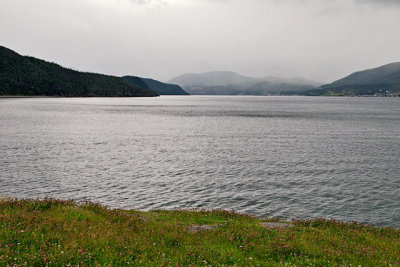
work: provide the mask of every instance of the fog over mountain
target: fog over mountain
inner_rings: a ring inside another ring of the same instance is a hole
[[[231,71],[213,71],[215,72],[197,73],[191,73],[183,74],[170,80],[169,82],[178,84],[184,87],[203,86],[213,86],[234,85],[241,85],[246,86],[251,85],[261,80],[260,79],[251,77],[247,77],[236,73]]]
[[[218,70],[230,70],[248,77],[262,77],[266,75],[281,77],[301,77],[326,83],[336,80],[354,71],[371,68],[400,60],[400,34],[396,25],[400,25],[400,1],[387,0],[229,0],[30,0],[0,0],[0,27],[1,45],[8,47],[23,55],[31,55],[75,69],[120,76],[130,74],[166,81],[183,73],[200,73]]]
[[[169,83],[175,83],[183,87],[189,94],[198,95],[265,95],[296,94],[310,90],[321,85],[321,83],[300,78],[284,78],[271,76],[258,78],[244,76],[231,71],[213,71],[215,72],[197,73],[191,73],[183,74],[170,80]]]

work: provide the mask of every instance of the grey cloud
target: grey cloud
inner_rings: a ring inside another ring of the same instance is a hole
[[[400,1],[398,0],[354,0],[356,3],[361,4],[371,4],[383,6],[394,7],[400,7]]]
[[[400,2],[390,0],[185,0],[19,0],[0,0],[0,28],[1,44],[23,54],[37,57],[79,70],[118,75],[134,75],[151,77],[165,81],[184,72],[203,72],[215,70],[230,70],[251,76],[296,76],[329,82],[356,70],[370,68],[400,60],[400,38],[397,27],[400,23]],[[377,13],[374,7],[380,7]]]
[[[276,4],[283,3],[296,3],[305,4],[326,3],[340,2],[340,0],[253,0],[256,2],[267,2]],[[384,6],[396,6],[400,7],[400,0],[352,0],[357,4],[374,4]],[[202,0],[204,3],[204,1],[213,2],[220,2],[231,3],[238,2],[243,1],[241,2],[250,1],[248,0]]]
[[[280,4],[289,3],[296,4],[294,3],[307,4],[312,4],[319,3],[317,4],[340,2],[340,0],[317,0],[319,1],[313,0],[251,0],[254,2],[262,2],[272,4]],[[366,4],[370,4],[382,6],[393,7],[400,7],[400,0],[353,0],[354,3],[363,5]],[[224,3],[228,4],[230,3],[251,2],[248,0],[191,0],[194,2],[204,3],[211,4],[220,3]],[[126,0],[132,3],[137,5],[160,4],[167,4],[169,0]],[[122,0],[117,0],[120,1]]]
[[[162,0],[130,0],[128,1],[134,4],[140,5],[144,5],[158,3],[162,4],[166,3]]]

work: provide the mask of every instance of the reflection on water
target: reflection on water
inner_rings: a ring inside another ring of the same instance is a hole
[[[0,195],[20,197],[35,197],[53,196],[59,198],[88,199],[115,207],[145,209],[197,208],[223,208],[264,216],[301,217],[323,217],[366,222],[400,227],[400,178],[399,174],[400,144],[400,99],[378,98],[271,97],[197,97],[173,96],[154,98],[86,98],[0,99]]]

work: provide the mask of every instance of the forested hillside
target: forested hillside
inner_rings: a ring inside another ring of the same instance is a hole
[[[22,56],[7,48],[0,46],[0,95],[19,95],[36,96],[40,95],[47,96],[71,96],[84,97],[88,96],[117,97],[157,96],[158,94],[151,90],[127,84],[124,80],[118,77],[91,73],[80,72],[62,67],[54,63],[50,63],[33,57]]]

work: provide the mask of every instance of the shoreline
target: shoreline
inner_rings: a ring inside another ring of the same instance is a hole
[[[80,199],[82,200],[66,198],[57,199],[52,196],[45,196],[33,198],[27,197],[29,198],[21,197],[21,198],[8,195],[0,195],[0,203],[6,201],[24,201],[37,202],[56,201],[68,203],[72,203],[79,206],[84,205],[88,203],[97,205],[110,210],[115,210],[129,212],[131,211],[144,213],[148,213],[160,211],[169,212],[197,212],[201,213],[206,212],[212,212],[216,210],[230,212],[240,215],[252,217],[261,220],[270,220],[288,223],[296,221],[315,221],[319,220],[339,222],[345,224],[358,224],[367,227],[371,227],[379,229],[383,229],[388,228],[400,231],[400,225],[385,224],[381,222],[372,222],[362,221],[355,219],[336,218],[328,217],[277,217],[262,215],[255,213],[251,213],[239,211],[232,208],[228,209],[212,208],[169,208],[157,209],[135,208],[131,205],[127,206],[114,206],[96,202],[90,199]]]
[[[73,98],[152,98],[161,97],[159,96],[0,96],[0,99],[14,99],[33,98],[62,98],[66,99]]]
[[[60,96],[27,96],[11,95],[0,95],[0,99],[3,98],[7,99],[8,98],[63,98]]]
[[[9,95],[0,95],[0,99],[26,98],[144,98],[149,97],[149,98],[165,96],[188,96],[211,97],[311,97],[315,98],[322,97],[333,98],[331,97],[346,98],[400,98],[400,96],[378,96],[362,95],[348,96],[326,95],[317,96],[295,95],[170,95],[148,96],[31,96]]]

